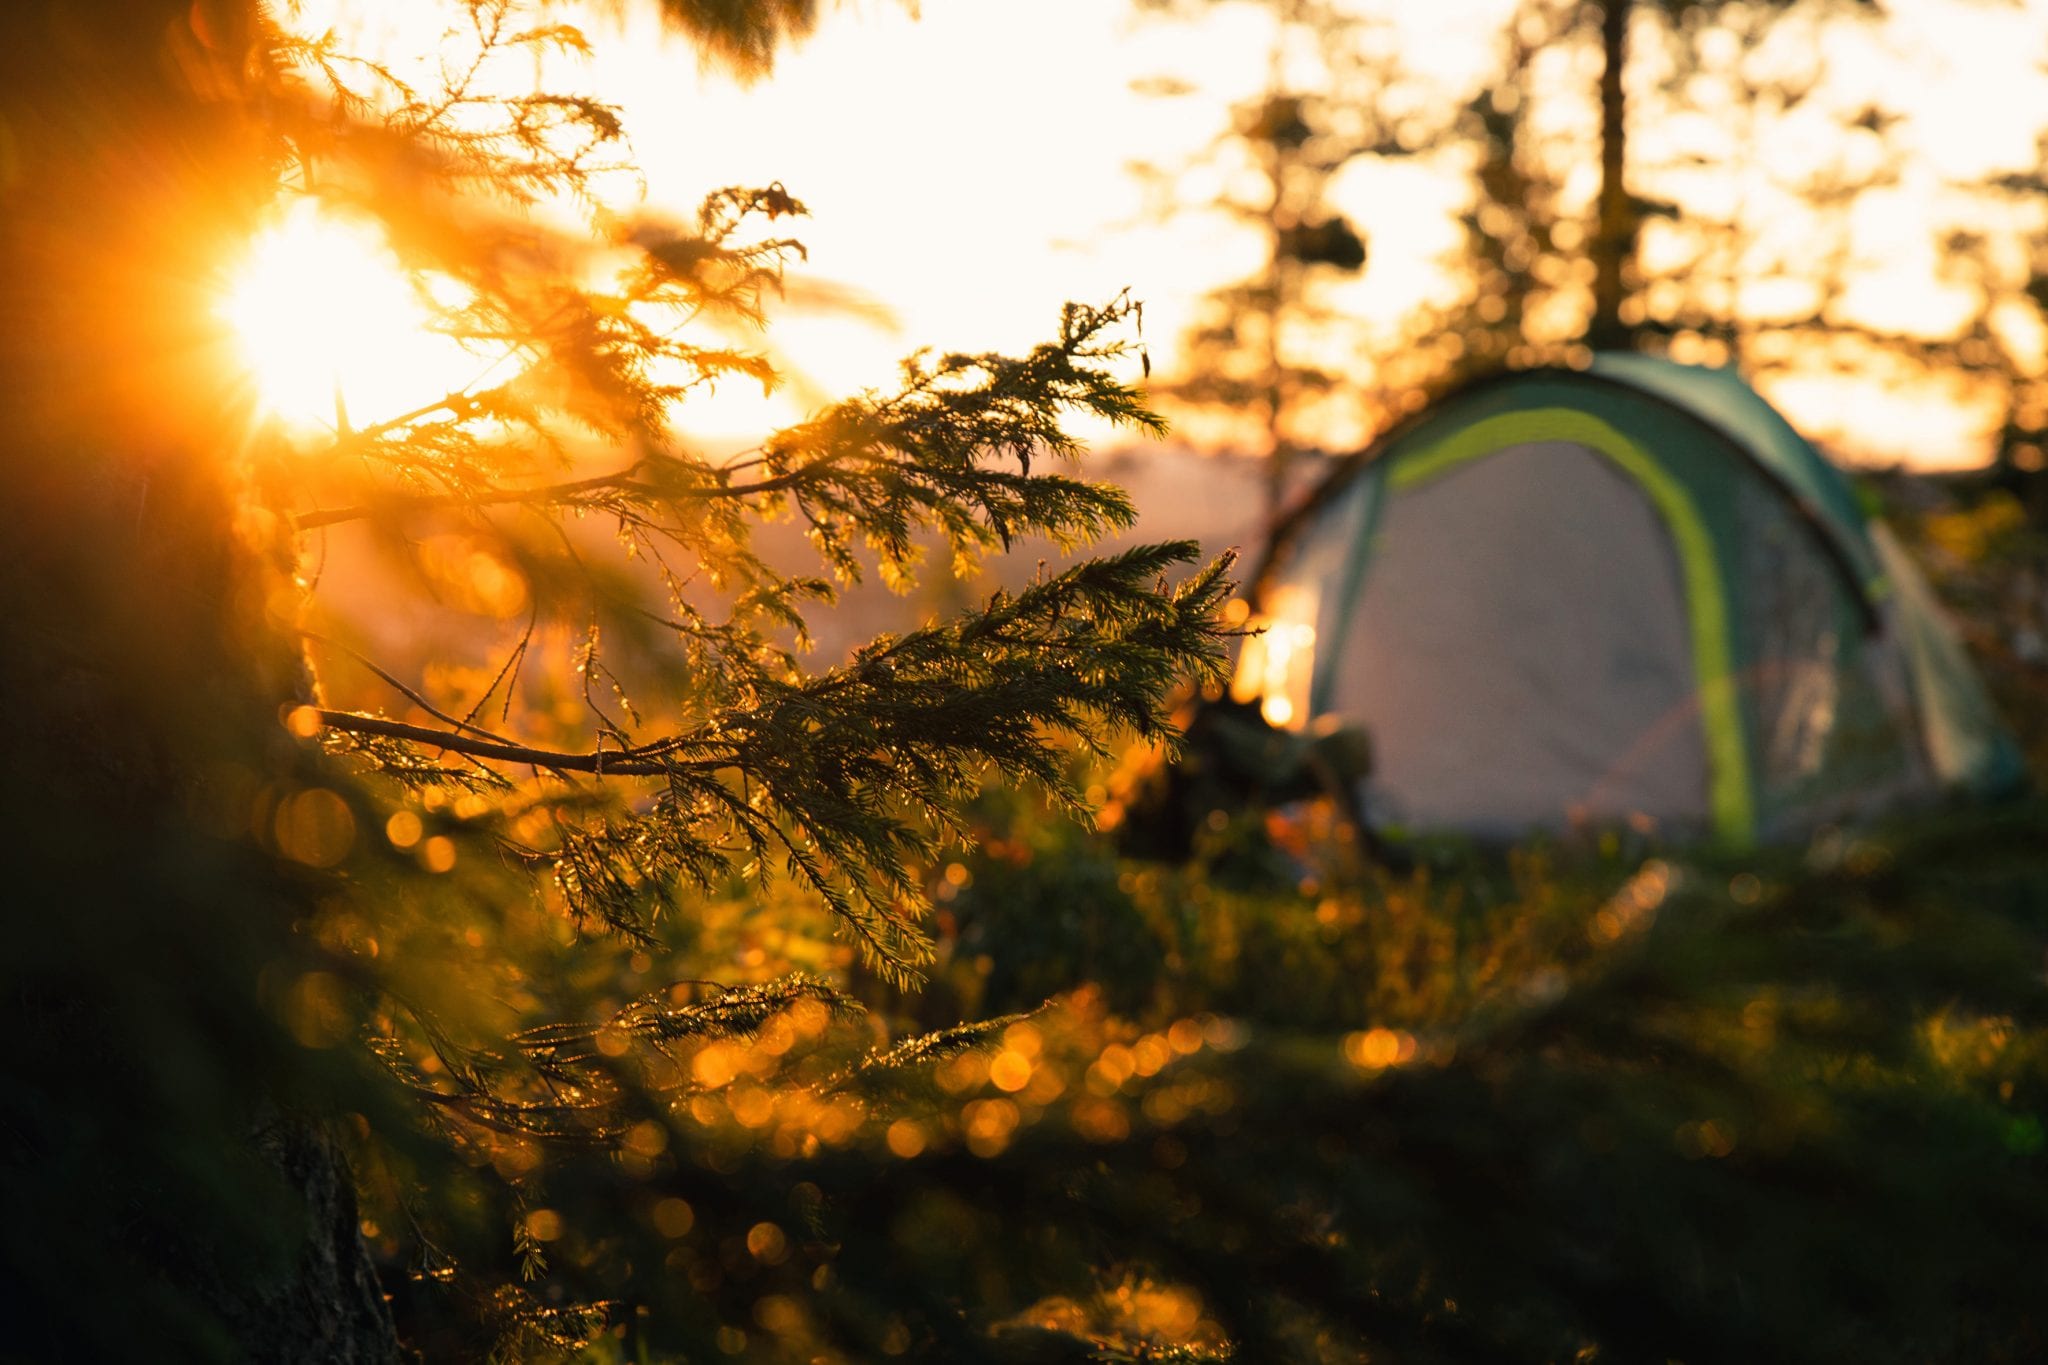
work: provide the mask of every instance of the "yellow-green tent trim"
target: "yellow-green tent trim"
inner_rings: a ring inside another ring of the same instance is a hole
[[[1755,840],[1756,814],[1739,693],[1736,682],[1729,602],[1722,569],[1701,511],[1682,485],[1639,445],[1604,421],[1577,409],[1550,407],[1507,412],[1458,429],[1436,443],[1404,452],[1392,461],[1385,477],[1393,491],[1409,489],[1510,446],[1541,441],[1568,441],[1601,454],[1645,491],[1671,534],[1684,582],[1703,740],[1708,757],[1709,807],[1714,833],[1725,843],[1744,847]]]

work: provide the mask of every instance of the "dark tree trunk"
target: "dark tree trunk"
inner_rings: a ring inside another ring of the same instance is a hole
[[[1600,81],[1600,182],[1592,247],[1595,270],[1593,311],[1587,339],[1594,349],[1626,349],[1633,345],[1634,328],[1621,318],[1627,285],[1625,272],[1634,259],[1640,223],[1626,186],[1626,108],[1624,79],[1633,0],[1599,0],[1602,63]]]
[[[273,1281],[248,1286],[223,1305],[243,1354],[251,1361],[314,1362],[335,1365],[396,1365],[401,1359],[392,1318],[373,1264],[360,1235],[357,1202],[346,1161],[323,1127],[311,1120],[283,1118],[256,1137],[255,1146],[304,1205],[305,1233],[294,1272]]]
[[[0,821],[11,848],[10,946],[0,965],[0,1035],[10,1039],[9,1081],[0,1098],[0,1254],[8,1286],[8,1348],[30,1358],[391,1362],[401,1354],[359,1230],[346,1164],[314,1117],[352,1071],[337,1055],[300,1049],[257,983],[301,954],[292,925],[312,910],[319,886],[276,864],[240,795],[241,833],[220,828],[218,791],[303,780],[305,761],[276,721],[301,682],[299,651],[265,610],[290,565],[278,532],[242,519],[234,465],[243,426],[212,300],[220,268],[275,190],[277,134],[249,87],[263,60],[248,0],[13,0],[0,6],[0,596]]]
[[[1262,148],[1264,167],[1270,187],[1266,215],[1268,262],[1265,284],[1264,353],[1265,409],[1268,443],[1265,485],[1265,516],[1269,527],[1277,524],[1286,499],[1292,451],[1288,422],[1285,359],[1282,334],[1291,297],[1286,250],[1288,224],[1285,219],[1288,154],[1276,137],[1267,137]]]

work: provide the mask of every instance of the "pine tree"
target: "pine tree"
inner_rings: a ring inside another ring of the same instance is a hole
[[[1583,363],[1594,348],[1666,350],[1677,337],[1686,360],[1726,359],[1759,332],[1780,338],[1761,370],[1794,348],[1853,336],[1900,355],[1936,355],[1909,337],[1871,335],[1833,307],[1849,262],[1847,222],[1864,195],[1895,178],[1894,156],[1869,169],[1822,161],[1799,182],[1776,185],[1767,200],[1706,209],[1729,175],[1741,173],[1722,147],[1760,148],[1783,136],[1782,119],[1821,83],[1827,60],[1815,34],[1877,13],[1861,0],[1789,0],[1743,8],[1703,2],[1530,0],[1508,8],[1483,85],[1463,98],[1428,86],[1371,43],[1381,11],[1366,3],[1272,5],[1278,52],[1313,46],[1327,65],[1312,80],[1280,63],[1268,94],[1244,105],[1207,155],[1249,161],[1275,192],[1215,205],[1269,233],[1267,264],[1258,275],[1214,291],[1183,344],[1186,357],[1156,390],[1172,413],[1261,413],[1271,450],[1310,446],[1349,425],[1376,433],[1456,384],[1498,369]],[[1360,158],[1419,157],[1470,184],[1457,216],[1457,244],[1438,261],[1457,291],[1396,320],[1348,317],[1330,303],[1326,286],[1363,263],[1363,237],[1330,204],[1337,175]],[[1693,124],[1727,132],[1654,160],[1630,136],[1631,123],[1683,114]],[[1818,302],[1809,312],[1758,315],[1737,287],[1737,276],[1808,285]],[[1756,245],[1780,211],[1812,220],[1800,251],[1772,261]],[[1344,227],[1357,249],[1321,260],[1322,238],[1289,235],[1289,224],[1308,219]],[[1842,147],[1860,130],[1882,134],[1892,116],[1866,106],[1838,111]],[[1745,61],[1769,44],[1813,53],[1810,73],[1790,77],[1780,61]],[[1216,9],[1217,0],[1135,0],[1137,10],[1193,18]],[[1567,184],[1587,165],[1599,166],[1589,203]],[[1733,36],[1739,56],[1709,61],[1705,50]],[[1348,367],[1296,355],[1348,351]],[[1322,344],[1271,344],[1290,333]],[[1645,263],[1646,231],[1662,260]],[[1592,81],[1574,73],[1591,57]]]
[[[805,210],[781,185],[715,190],[690,224],[634,220],[600,206],[600,181],[629,165],[618,112],[596,98],[507,80],[546,53],[581,49],[583,34],[516,0],[461,3],[432,83],[284,26],[264,5],[219,3],[13,7],[4,21],[10,502],[8,708],[22,726],[5,785],[35,886],[90,901],[90,916],[49,903],[50,932],[9,968],[8,1010],[35,1060],[10,1095],[10,1263],[33,1269],[32,1352],[153,1337],[177,1354],[394,1359],[392,1326],[340,1146],[361,1175],[423,1141],[440,1161],[489,1157],[516,1178],[527,1141],[632,1146],[614,1038],[660,1057],[681,1038],[742,1038],[804,1005],[851,1010],[844,993],[808,976],[653,990],[601,1028],[543,1022],[547,1003],[589,1004],[588,972],[616,969],[614,943],[652,950],[716,893],[792,879],[883,979],[910,981],[930,958],[920,867],[962,831],[961,806],[990,777],[1032,781],[1078,815],[1067,752],[1159,729],[1168,692],[1221,666],[1224,561],[1167,586],[1192,545],[1147,546],[1050,572],[951,620],[874,642],[828,668],[805,662],[803,610],[833,599],[828,578],[772,568],[749,543],[760,518],[801,518],[828,573],[907,581],[933,538],[963,560],[1033,537],[1069,549],[1133,519],[1121,493],[1058,471],[1080,455],[1067,416],[1159,427],[1119,375],[1132,302],[1067,306],[1054,339],[1025,355],[915,355],[893,388],[841,401],[725,464],[695,454],[672,426],[675,406],[719,382],[775,382],[759,356],[705,339],[704,319],[761,320],[798,241],[782,230]],[[487,378],[385,413],[337,406],[332,431],[310,444],[254,420],[223,334],[219,261],[293,203],[373,223]],[[406,556],[450,528],[531,607],[484,692],[458,703],[429,681],[308,631],[320,541],[357,523]],[[804,0],[709,6],[675,0],[667,17],[712,57],[754,74],[815,18]],[[505,1246],[542,1265],[546,1223],[500,1211],[500,1237],[464,1274],[502,1334],[566,1339],[545,1302],[483,1294]],[[333,674],[353,666],[389,687],[385,707],[329,705]],[[958,1041],[939,1038],[848,1066],[848,1090]],[[132,1297],[142,1312],[115,1322],[80,1311],[81,1296]],[[115,1270],[88,1271],[111,1229],[126,1229]],[[585,240],[537,211],[582,205]],[[583,263],[603,251],[624,262],[593,287]],[[655,715],[628,700],[629,680],[663,696]],[[438,1244],[424,1231],[408,1245],[424,1275]],[[487,1196],[517,1204],[528,1189],[513,1178]],[[577,688],[568,716],[536,699]]]
[[[1189,166],[1143,167],[1165,211],[1218,210],[1264,236],[1263,262],[1253,275],[1211,290],[1184,342],[1184,363],[1152,389],[1173,411],[1259,421],[1265,446],[1267,515],[1277,516],[1295,482],[1289,479],[1293,457],[1316,447],[1315,421],[1348,417],[1362,387],[1322,358],[1357,340],[1352,326],[1328,300],[1328,286],[1365,268],[1367,235],[1331,202],[1339,176],[1360,159],[1399,159],[1416,154],[1434,137],[1420,117],[1397,119],[1388,112],[1387,92],[1407,82],[1383,16],[1330,0],[1273,0],[1258,7],[1269,12],[1271,31],[1263,90],[1231,108],[1230,123],[1195,161],[1210,168],[1248,169],[1249,193],[1228,188],[1211,204],[1178,203],[1176,182]],[[1219,8],[1215,0],[1138,0],[1136,9],[1186,23],[1199,22]],[[1189,89],[1170,79],[1151,85],[1161,95],[1187,94]]]
[[[1763,331],[1806,340],[1854,329],[1822,305],[1811,318],[1756,314],[1740,287],[1766,278],[1808,285],[1824,300],[1837,288],[1847,253],[1832,249],[1860,195],[1887,182],[1890,166],[1852,173],[1833,163],[1817,164],[1802,183],[1776,185],[1766,204],[1738,192],[1730,208],[1703,208],[1706,196],[1745,176],[1744,160],[1784,135],[1783,117],[1821,85],[1827,60],[1812,36],[1828,26],[1870,16],[1870,6],[1821,0],[1740,7],[1698,2],[1563,4],[1536,0],[1517,6],[1503,36],[1501,65],[1467,109],[1455,136],[1474,146],[1476,173],[1451,269],[1473,277],[1469,293],[1423,328],[1424,348],[1457,334],[1431,388],[1500,366],[1579,363],[1592,349],[1668,349],[1680,335],[1687,360],[1745,359],[1744,342]],[[1636,149],[1631,123],[1682,116],[1726,132],[1653,161]],[[1812,223],[1800,254],[1768,261],[1756,245],[1775,215],[1788,213]],[[1574,90],[1541,63],[1576,48],[1596,50],[1598,78],[1591,89]],[[1558,133],[1559,122],[1536,114],[1560,100],[1587,105],[1593,138]],[[1601,168],[1591,203],[1579,208],[1563,192],[1572,168],[1590,162]],[[1773,44],[1813,54],[1803,76],[1751,59]],[[1667,72],[1655,86],[1638,74],[1646,51],[1660,54]],[[1842,113],[1843,144],[1856,127],[1883,116],[1859,108]],[[1644,261],[1645,232],[1657,235],[1658,263]]]

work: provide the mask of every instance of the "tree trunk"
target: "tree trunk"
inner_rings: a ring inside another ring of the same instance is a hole
[[[1621,316],[1626,293],[1625,270],[1635,257],[1639,221],[1625,184],[1626,152],[1626,109],[1624,81],[1629,27],[1634,0],[1599,0],[1602,64],[1600,80],[1600,182],[1592,250],[1595,267],[1593,312],[1586,339],[1595,350],[1626,349],[1633,345],[1634,329]]]
[[[244,429],[212,294],[222,265],[276,189],[277,134],[250,88],[264,58],[248,0],[135,0],[84,4],[15,0],[0,7],[0,517],[0,709],[10,730],[0,758],[0,811],[14,855],[11,882],[25,891],[0,968],[0,1027],[11,1041],[10,1083],[0,1098],[0,1251],[10,1282],[9,1346],[31,1357],[386,1362],[401,1356],[358,1226],[346,1164],[316,1119],[274,1117],[316,1111],[349,1064],[299,1048],[257,983],[303,954],[292,925],[313,910],[318,885],[277,865],[241,791],[237,830],[220,828],[219,791],[291,782],[307,763],[276,721],[301,679],[300,651],[266,611],[291,566],[280,530],[244,518],[233,467]]]

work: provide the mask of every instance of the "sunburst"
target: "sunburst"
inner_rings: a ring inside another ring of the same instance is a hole
[[[239,264],[230,271],[222,306],[261,409],[298,433],[309,435],[367,425],[403,413],[463,385],[474,376],[479,359],[433,325],[432,310],[419,282],[408,274],[375,225],[336,216],[308,200],[294,204],[250,243]]]

